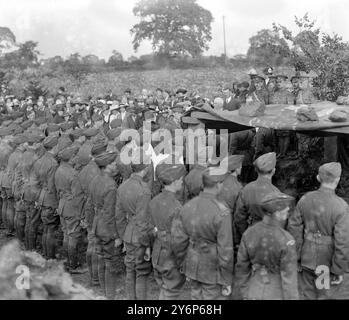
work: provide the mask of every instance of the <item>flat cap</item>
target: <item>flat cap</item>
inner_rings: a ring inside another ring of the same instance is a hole
[[[52,148],[57,145],[58,141],[58,136],[49,136],[44,139],[43,144],[45,148]]]
[[[22,134],[19,134],[15,136],[12,142],[13,144],[17,146],[26,142],[28,142],[28,139],[26,135]]]
[[[118,154],[117,152],[105,152],[95,157],[94,158],[94,159],[96,163],[99,167],[104,167],[108,165],[113,162],[116,158]]]
[[[335,179],[340,177],[341,175],[342,170],[341,165],[339,162],[332,162],[324,164],[323,165],[319,167],[319,169],[318,173],[321,180],[325,182],[329,181],[333,181]]]
[[[63,135],[59,137],[58,140],[57,144],[55,148],[56,154],[57,154],[64,149],[72,145],[72,140],[67,135]]]
[[[108,140],[106,139],[99,139],[93,143],[91,150],[91,154],[94,155],[100,154],[107,150],[106,149],[108,144]]]
[[[58,154],[58,158],[63,161],[69,161],[72,157],[76,155],[79,150],[79,147],[77,145],[73,145],[61,150]]]
[[[221,161],[228,161],[227,171],[232,172],[234,171],[240,167],[242,166],[243,158],[244,160],[244,155],[231,155]]]
[[[283,193],[279,192],[274,192],[267,194],[262,200],[261,204],[263,209],[267,214],[271,214],[277,211],[281,211],[287,207],[291,207],[294,203],[294,199],[295,200],[293,197]]]
[[[88,137],[92,137],[97,135],[98,134],[98,130],[94,128],[90,128],[86,129],[83,133],[84,136]]]
[[[21,127],[25,130],[31,127],[34,122],[31,120],[27,120],[21,123]]]
[[[117,137],[122,133],[122,128],[120,127],[116,128],[114,128],[110,130],[107,132],[107,136],[109,140],[113,140]]]
[[[254,161],[254,166],[260,171],[265,172],[269,172],[273,170],[275,168],[276,164],[276,154],[275,152],[272,152],[264,154],[258,158]]]
[[[28,143],[38,143],[45,139],[45,136],[42,134],[34,132],[26,132],[27,140],[28,138]]]
[[[50,123],[47,128],[48,133],[51,133],[59,131],[60,127],[59,125],[54,123]]]
[[[78,128],[74,129],[71,133],[71,134],[74,139],[78,139],[79,137],[83,135],[84,129],[80,128]]]
[[[47,122],[46,118],[38,118],[33,121],[38,125],[39,125],[43,124]]]
[[[228,175],[229,175],[227,171],[218,167],[209,167],[203,171],[202,179],[203,179],[204,184],[205,186],[205,182],[212,183],[216,183],[223,182]]]
[[[160,163],[156,168],[156,175],[159,181],[160,181],[166,185],[170,184],[173,182],[186,175],[186,170],[184,165],[180,164],[172,164]]]
[[[64,131],[66,131],[73,128],[74,126],[74,122],[68,121],[70,122],[64,122],[60,124],[60,128]]]
[[[112,128],[116,128],[121,127],[122,123],[122,120],[120,119],[115,119],[110,122],[110,127]]]

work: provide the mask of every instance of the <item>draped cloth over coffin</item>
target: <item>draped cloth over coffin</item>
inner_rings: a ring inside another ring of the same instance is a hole
[[[191,110],[191,117],[196,118],[204,122],[208,128],[216,129],[225,128],[232,132],[244,130],[255,127],[264,127],[279,130],[289,130],[318,135],[324,135],[349,134],[349,121],[343,122],[333,122],[328,119],[329,115],[335,110],[349,110],[349,106],[339,106],[335,103],[326,101],[310,105],[315,109],[320,121],[301,122],[297,120],[296,113],[301,106],[286,105],[282,104],[266,106],[265,115],[258,117],[248,117],[239,115],[239,111],[216,111],[206,105],[201,109],[195,109]]]

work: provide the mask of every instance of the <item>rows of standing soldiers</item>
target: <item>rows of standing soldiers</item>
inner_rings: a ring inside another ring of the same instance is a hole
[[[347,298],[346,277],[348,272],[349,220],[348,205],[334,193],[341,175],[340,163],[329,163],[320,167],[318,177],[321,186],[318,190],[305,194],[296,205],[294,198],[281,192],[272,182],[277,159],[274,146],[266,142],[275,139],[274,132],[268,129],[252,130],[231,134],[229,145],[229,156],[224,160],[227,165],[225,171],[217,161],[188,165],[185,160],[158,164],[145,162],[146,154],[128,164],[122,163],[121,152],[127,145],[143,151],[152,147],[140,141],[122,141],[119,136],[124,128],[134,128],[136,123],[149,122],[152,131],[165,129],[172,130],[181,127],[180,118],[187,105],[184,100],[185,90],[180,90],[180,98],[166,110],[153,108],[141,111],[127,104],[109,105],[109,111],[119,111],[111,122],[105,118],[106,109],[94,111],[90,122],[65,120],[64,113],[59,115],[64,121],[47,122],[47,118],[26,119],[18,116],[3,121],[0,129],[1,167],[0,181],[1,191],[1,222],[9,237],[16,236],[27,250],[36,250],[49,259],[57,259],[57,251],[63,252],[67,268],[72,274],[85,272],[78,254],[81,243],[87,241],[86,262],[92,287],[98,285],[109,300],[115,298],[119,264],[122,260],[126,267],[126,294],[128,299],[147,299],[149,277],[152,271],[160,289],[160,299],[179,299],[182,295],[185,283],[189,282],[191,299],[298,299]],[[311,95],[299,87],[299,77],[293,77],[294,91],[288,91],[284,86],[286,76],[274,76],[276,85],[268,92],[263,77],[252,74],[250,89],[244,99],[278,103],[300,104],[311,103]],[[223,109],[234,111],[242,101],[228,87],[224,91]],[[327,267],[329,286],[319,286],[318,267]],[[289,132],[277,134],[280,150],[286,150]]]

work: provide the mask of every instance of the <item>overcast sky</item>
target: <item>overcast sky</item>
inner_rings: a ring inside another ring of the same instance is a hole
[[[132,38],[129,30],[137,21],[132,12],[133,7],[137,0],[0,0],[0,26],[8,26],[14,33],[18,42],[33,40],[39,42],[39,49],[43,57],[58,55],[65,57],[71,53],[78,52],[83,55],[95,54],[103,58],[109,57],[113,49],[120,51],[125,58],[134,55],[146,54],[151,52],[151,45],[143,43],[136,54],[132,48]],[[221,54],[223,50],[222,15],[226,16],[226,28],[227,50],[228,56],[240,53],[246,53],[248,46],[248,39],[259,30],[265,28],[271,28],[273,22],[280,23],[294,29],[294,15],[301,17],[308,11],[310,16],[317,19],[318,26],[327,32],[335,32],[343,36],[345,40],[349,41],[349,0],[343,0],[198,0],[199,4],[212,12],[214,19],[212,26],[212,39],[208,54]]]

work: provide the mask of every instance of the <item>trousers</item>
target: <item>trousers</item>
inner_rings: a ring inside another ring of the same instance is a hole
[[[41,207],[41,219],[43,223],[42,248],[43,246],[43,256],[49,259],[55,259],[56,255],[56,246],[57,248],[56,239],[56,234],[58,230],[58,227],[60,223],[59,217],[56,213],[56,211],[54,208],[46,207]]]

